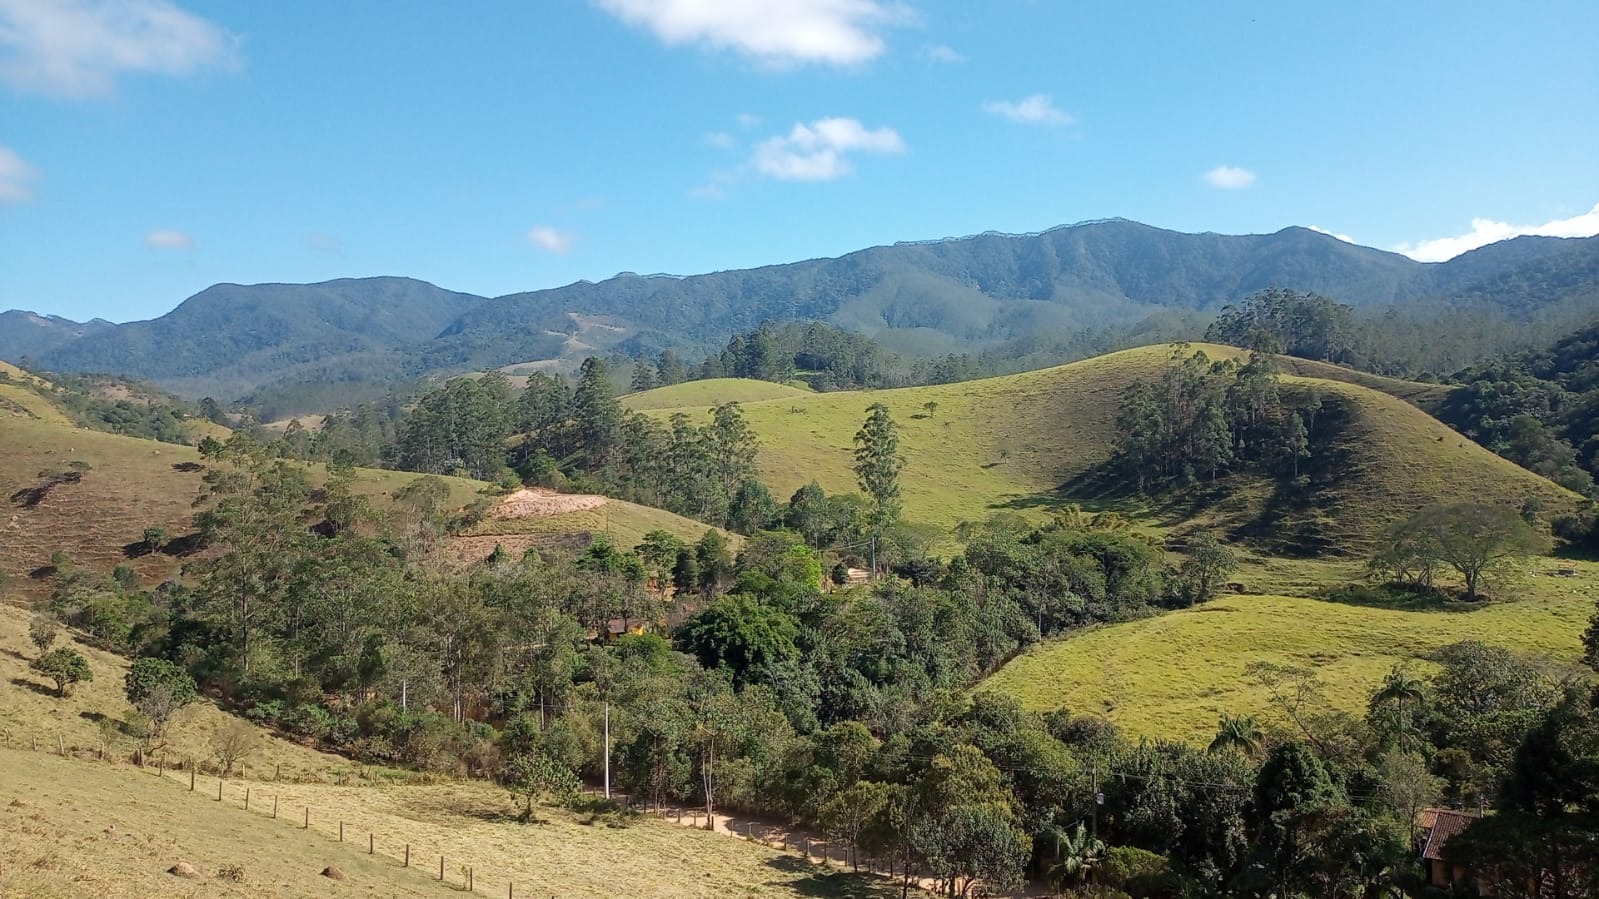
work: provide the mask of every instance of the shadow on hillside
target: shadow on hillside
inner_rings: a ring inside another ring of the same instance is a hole
[[[105,721],[112,720],[106,715],[100,712],[94,711],[83,711],[79,713],[79,717],[97,725]]]
[[[45,478],[43,482],[33,487],[22,488],[11,494],[9,498],[11,502],[27,509],[36,508],[58,486],[65,484],[76,484],[82,481],[83,472],[76,470],[51,474],[46,472],[40,474]]]
[[[188,473],[203,471],[206,466],[200,463],[194,462],[181,462],[179,463],[173,463],[171,467],[173,471]]]
[[[817,864],[795,856],[785,855],[767,860],[764,865],[789,875],[810,874],[802,879],[772,883],[798,895],[823,899],[876,899],[900,896],[900,890],[896,884],[844,871],[817,871]]]
[[[161,547],[159,551],[162,555],[181,558],[193,555],[205,549],[205,543],[202,533],[196,532],[173,538]]]
[[[22,653],[11,649],[0,649],[0,654],[10,657],[18,661],[28,662],[30,659]]]
[[[59,698],[54,688],[25,678],[18,677],[10,680],[11,684],[31,691],[39,695],[54,699]]]
[[[29,571],[28,576],[31,580],[40,581],[47,580],[53,577],[59,572],[55,565],[45,565]]]

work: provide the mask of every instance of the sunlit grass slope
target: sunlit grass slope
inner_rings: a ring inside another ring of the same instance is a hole
[[[1362,715],[1368,696],[1395,664],[1411,664],[1419,674],[1432,667],[1426,657],[1448,643],[1474,639],[1572,664],[1580,657],[1580,636],[1592,611],[1599,578],[1593,563],[1578,563],[1579,578],[1550,578],[1544,568],[1535,568],[1522,599],[1479,606],[1453,604],[1441,609],[1410,611],[1341,604],[1315,599],[1249,595],[1223,598],[1195,608],[1128,623],[1109,626],[1034,647],[983,682],[979,689],[1011,693],[1032,709],[1068,708],[1074,713],[1104,716],[1132,735],[1208,740],[1221,713],[1252,713],[1273,721],[1267,693],[1243,674],[1248,663],[1262,661],[1314,668],[1324,683],[1327,701],[1334,707]]]
[[[571,899],[611,897],[823,897],[885,899],[901,895],[895,886],[806,863],[796,855],[640,815],[620,827],[555,808],[539,808],[537,823],[518,823],[509,793],[486,784],[348,787],[228,781],[218,802],[215,778],[203,777],[196,792],[187,791],[187,773],[157,777],[154,771],[0,747],[0,895],[43,899],[175,897],[417,897],[461,895],[467,866],[477,895],[555,896]],[[185,880],[165,872],[180,860],[193,866],[201,876]],[[242,883],[217,876],[228,865],[242,868]],[[338,867],[346,879],[336,882],[320,875],[327,866]],[[437,880],[440,854],[446,858],[445,883]],[[243,792],[252,788],[252,809],[243,810]],[[412,849],[411,867],[402,866],[406,844]],[[279,801],[280,818],[269,816],[272,799]],[[306,806],[313,808],[309,828],[302,827]],[[337,841],[342,820],[346,842]]]
[[[729,402],[749,403],[812,395],[812,391],[790,385],[749,379],[721,378],[686,382],[666,387],[630,394],[620,398],[626,408],[636,411],[668,409],[708,408],[717,404]]]
[[[1111,456],[1119,398],[1131,381],[1156,375],[1172,355],[1170,346],[1136,348],[1045,370],[949,385],[802,395],[743,403],[744,412],[762,440],[759,469],[780,500],[813,478],[829,492],[855,491],[851,442],[872,402],[888,404],[901,430],[901,448],[907,464],[901,477],[905,517],[947,527],[1003,509],[1041,509],[1073,501],[1090,507],[1111,504],[1162,527],[1206,526],[1242,536],[1279,528],[1286,519],[1305,532],[1304,551],[1321,551],[1340,542],[1353,551],[1393,519],[1431,502],[1474,499],[1518,504],[1534,494],[1557,506],[1574,500],[1569,493],[1483,449],[1407,402],[1356,381],[1372,383],[1416,396],[1432,387],[1360,375],[1334,366],[1293,361],[1289,370],[1330,377],[1287,376],[1289,388],[1318,390],[1337,428],[1307,465],[1315,475],[1310,490],[1296,497],[1275,496],[1273,486],[1250,478],[1224,479],[1219,494],[1202,487],[1145,510],[1120,493],[1085,482]],[[664,417],[679,410],[702,418],[709,403],[733,397],[750,382],[724,382],[728,392],[701,397],[706,402],[673,410],[653,404],[648,414]],[[1243,358],[1242,350],[1196,343],[1212,358]]]

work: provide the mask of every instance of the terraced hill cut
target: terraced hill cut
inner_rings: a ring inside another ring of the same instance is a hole
[[[1519,504],[1534,495],[1554,509],[1574,503],[1577,497],[1477,445],[1385,389],[1422,401],[1444,389],[1360,374],[1322,363],[1286,359],[1288,390],[1317,390],[1325,404],[1307,489],[1290,492],[1261,478],[1235,476],[1150,503],[1134,499],[1103,470],[1112,453],[1118,404],[1129,383],[1156,375],[1171,356],[1171,347],[1154,345],[1017,375],[947,385],[792,396],[742,403],[745,414],[762,440],[759,462],[762,476],[781,500],[813,478],[828,492],[853,492],[852,441],[870,403],[883,402],[894,412],[907,465],[901,477],[905,517],[946,527],[1008,509],[1031,514],[1076,501],[1090,508],[1115,508],[1161,530],[1217,529],[1235,538],[1262,540],[1274,550],[1294,553],[1359,552],[1391,521],[1430,503],[1469,500]],[[738,394],[708,392],[703,405],[671,409],[659,404],[675,387],[646,396],[646,413],[664,418],[679,410],[701,417],[707,405]],[[1193,344],[1212,358],[1244,359],[1245,351],[1217,345]]]
[[[524,488],[499,499],[479,523],[451,541],[449,553],[456,562],[469,563],[487,558],[498,545],[514,557],[531,548],[574,548],[586,545],[593,536],[604,534],[620,548],[629,549],[641,543],[645,534],[655,530],[666,530],[688,543],[698,540],[711,526],[659,509],[597,495],[559,493],[539,488]],[[736,548],[741,539],[735,534],[725,534]]]

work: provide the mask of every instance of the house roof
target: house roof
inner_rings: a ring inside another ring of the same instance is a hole
[[[1479,818],[1477,814],[1463,811],[1442,809],[1426,809],[1420,815],[1420,825],[1428,831],[1422,854],[1422,860],[1442,860],[1442,853],[1449,840],[1462,832]]]

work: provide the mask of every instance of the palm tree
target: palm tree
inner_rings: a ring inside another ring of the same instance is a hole
[[[1253,757],[1260,749],[1264,736],[1253,715],[1231,715],[1223,714],[1219,719],[1217,733],[1206,750],[1210,753],[1217,753],[1228,750],[1237,750],[1246,756]]]
[[[1402,747],[1406,739],[1405,705],[1407,701],[1418,706],[1423,698],[1423,683],[1403,668],[1396,666],[1385,678],[1382,686],[1373,697],[1373,704],[1380,706],[1391,702],[1394,706],[1398,732],[1398,740]]]
[[[1089,834],[1084,824],[1080,822],[1069,832],[1057,827],[1049,827],[1042,836],[1053,843],[1057,861],[1045,875],[1058,889],[1087,882],[1091,879],[1105,852],[1105,844],[1096,837]]]

